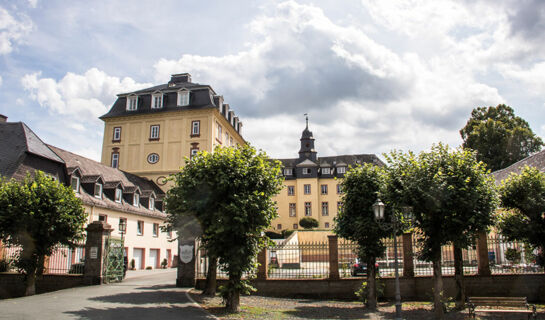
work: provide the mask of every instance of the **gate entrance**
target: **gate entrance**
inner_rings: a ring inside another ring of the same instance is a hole
[[[104,283],[119,282],[123,281],[124,269],[124,244],[122,239],[118,239],[110,237],[107,237],[105,245],[104,260],[104,264],[103,275]]]

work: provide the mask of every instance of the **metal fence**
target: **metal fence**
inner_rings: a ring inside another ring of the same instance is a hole
[[[84,240],[77,243],[75,247],[63,246],[57,246],[50,256],[45,257],[44,262],[44,274],[83,274],[84,269],[85,247],[85,240]],[[14,262],[21,253],[23,248],[19,247],[5,247],[3,245],[0,249],[0,271],[9,272],[18,272]]]
[[[300,279],[304,278],[321,279],[329,277],[329,247],[327,242],[312,242],[305,243],[282,245],[276,245],[268,248],[268,271],[267,269],[268,278],[277,279],[291,279],[295,278]]]
[[[488,236],[488,256],[490,268],[492,274],[534,273],[543,273],[544,271],[543,267],[539,267],[536,263],[537,250],[535,250],[526,244],[515,241],[508,241],[501,235]]]
[[[199,248],[197,251],[197,260],[196,277],[199,279],[205,279],[207,275],[209,266],[209,258],[204,248]],[[218,264],[216,271],[216,279],[228,279],[228,272],[223,269],[221,265]],[[242,278],[254,278],[256,270],[252,271],[254,272],[248,273],[249,272],[244,273]]]

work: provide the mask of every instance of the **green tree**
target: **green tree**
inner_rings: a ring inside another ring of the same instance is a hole
[[[512,108],[503,104],[493,107],[480,107],[472,110],[471,117],[460,131],[461,136],[463,140],[463,147],[476,150],[477,154],[477,159],[486,163],[491,170],[495,171],[506,167],[530,155],[531,153],[539,151],[543,145],[543,141],[533,133],[528,124],[525,120],[515,115]]]
[[[342,187],[344,194],[342,198],[343,202],[342,210],[335,218],[335,223],[334,232],[341,237],[354,241],[358,244],[358,257],[367,264],[367,292],[366,306],[372,310],[375,310],[377,306],[376,289],[376,258],[380,256],[384,253],[385,247],[381,239],[385,238],[391,235],[391,231],[381,229],[375,220],[374,215],[373,205],[377,199],[377,195],[385,181],[383,171],[380,167],[369,164],[363,165],[352,169],[346,174],[342,182]]]
[[[506,236],[509,240],[521,240],[538,250],[537,262],[542,266],[545,266],[545,174],[536,168],[525,166],[519,175],[513,174],[507,179],[503,181],[500,187],[500,196],[502,207],[508,210],[500,215],[499,227],[502,234]]]
[[[84,225],[87,216],[85,212],[80,199],[76,198],[72,189],[53,180],[40,171],[36,171],[33,179],[29,174],[23,182],[0,180],[0,238],[7,246],[21,246],[22,250],[16,259],[15,266],[25,274],[26,288],[26,295],[35,295],[35,284],[36,276],[42,276],[44,269],[44,258],[52,253],[56,245],[73,245],[75,241],[81,239]]]
[[[311,229],[316,228],[319,226],[319,222],[315,219],[311,217],[304,217],[300,219],[299,224],[299,225],[305,229]]]
[[[415,218],[414,225],[421,232],[422,258],[433,263],[434,279],[434,305],[436,319],[443,319],[443,289],[441,263],[441,247],[448,244],[452,244],[464,247],[474,242],[477,232],[485,230],[493,223],[493,215],[497,202],[493,181],[483,163],[476,161],[474,154],[470,151],[458,149],[450,152],[448,146],[440,144],[432,146],[431,152],[423,152],[416,156],[411,153],[407,154],[393,152],[388,158],[392,171],[400,173],[390,185],[397,198],[398,205],[407,205],[413,208]]]
[[[267,238],[262,235],[271,222],[278,215],[272,197],[281,190],[282,180],[280,162],[271,161],[264,152],[258,152],[250,146],[243,146],[238,148],[216,148],[213,153],[203,152],[191,159],[181,171],[173,176],[176,185],[167,192],[167,209],[173,220],[179,215],[185,216],[192,215],[201,223],[203,245],[211,257],[217,257],[220,267],[228,273],[229,281],[220,290],[228,311],[238,313],[240,293],[246,293],[253,289],[246,280],[242,280],[242,275],[255,269],[257,265],[256,260],[257,253],[268,243]]]

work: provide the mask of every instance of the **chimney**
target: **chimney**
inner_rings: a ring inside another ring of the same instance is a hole
[[[228,120],[231,124],[232,125],[233,125],[234,111],[229,111],[228,115],[229,114]]]
[[[180,74],[175,74],[171,75],[171,79],[169,83],[169,85],[177,84],[182,83],[191,83],[191,75],[188,73],[182,73]]]
[[[229,104],[225,103],[227,104],[224,104],[224,115],[227,120],[229,117]]]
[[[238,128],[239,120],[238,116],[237,116],[233,118],[233,125],[236,131],[237,130],[238,132]]]
[[[240,134],[241,134],[241,130],[242,130],[243,123],[240,121],[238,124],[237,132]]]
[[[6,123],[7,121],[8,117],[1,114],[0,115],[0,123]]]

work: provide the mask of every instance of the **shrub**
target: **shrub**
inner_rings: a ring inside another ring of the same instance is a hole
[[[6,260],[2,259],[1,261],[0,259],[0,272],[9,272],[11,270],[12,266],[12,261],[7,259]]]
[[[292,234],[296,231],[295,230],[291,230],[288,229],[284,230],[282,232],[282,237],[286,239],[287,238]]]
[[[144,269],[148,270],[152,270],[153,268],[150,266],[148,266]]]
[[[161,267],[164,269],[166,269],[168,264],[168,262],[166,258],[164,258],[161,264]]]
[[[315,228],[319,226],[319,222],[315,219],[310,217],[305,217],[301,219],[300,218],[299,225],[305,229],[310,229]]]
[[[368,289],[367,283],[368,282],[364,281],[361,286],[355,293],[359,300],[363,302],[364,304],[367,303]],[[376,281],[376,296],[378,300],[384,296],[384,290],[385,286],[384,282],[383,282],[378,279]]]
[[[135,259],[131,259],[130,266],[131,266],[131,270],[135,270]]]
[[[272,231],[267,231],[266,230],[265,235],[271,239],[282,239],[283,237],[283,235],[279,233]]]
[[[514,264],[519,263],[521,258],[521,252],[516,249],[512,248],[508,248],[505,252],[505,258],[509,261]]]

